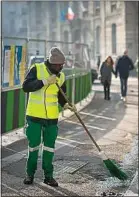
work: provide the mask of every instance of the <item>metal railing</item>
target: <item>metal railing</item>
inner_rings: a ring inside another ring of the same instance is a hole
[[[33,39],[28,40],[24,38],[13,38],[15,37],[10,38],[6,37],[2,39],[4,48],[3,51],[5,55],[6,47],[12,46],[12,50],[15,51],[11,54],[15,53],[14,57],[11,57],[9,64],[9,69],[12,73],[7,73],[7,81],[11,74],[12,76],[18,73],[17,81],[11,78],[7,87],[2,87],[2,133],[8,132],[10,131],[24,126],[25,122],[25,112],[26,108],[27,98],[26,94],[22,91],[22,83],[24,79],[26,72],[28,68],[28,63],[31,56],[35,56],[39,51],[39,55],[47,57],[49,51],[52,46],[56,46],[60,48],[63,52],[65,47],[72,51],[72,54],[66,53],[66,57],[67,61],[63,70],[66,76],[67,94],[70,101],[74,104],[80,102],[90,93],[92,85],[91,80],[91,76],[89,64],[85,62],[85,54],[84,50],[87,50],[88,45],[80,44],[79,50],[75,50],[75,43],[69,43],[54,41],[39,40]],[[19,46],[23,46],[24,57],[20,62],[17,70],[15,62],[16,54],[16,47],[20,49]],[[9,70],[4,67],[6,65],[7,67],[8,63],[4,65],[5,57],[4,55],[3,59],[2,72],[2,81],[4,77],[4,73],[5,69]],[[75,55],[79,53],[79,57]],[[19,83],[14,84],[18,81]],[[60,112],[62,109],[60,107]],[[22,66],[22,69],[19,67]],[[14,48],[13,46],[15,46],[15,50]],[[24,62],[22,61],[24,58]]]

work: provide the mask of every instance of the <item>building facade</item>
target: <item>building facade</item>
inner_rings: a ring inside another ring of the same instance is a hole
[[[138,1],[32,1],[18,2],[2,2],[2,36],[20,37],[24,37],[29,39],[33,38],[38,39],[46,39],[52,42],[47,43],[47,47],[48,51],[54,44],[55,46],[55,41],[59,41],[64,42],[62,45],[57,43],[58,46],[63,48],[66,54],[73,49],[73,45],[64,44],[64,43],[68,42],[79,43],[83,43],[88,44],[90,57],[93,61],[92,62],[93,66],[97,60],[98,56],[102,56],[101,57],[102,62],[107,55],[112,55],[115,61],[117,56],[121,55],[124,49],[128,49],[129,53],[134,62],[137,57],[138,53]],[[30,54],[35,54],[38,49],[40,54],[44,54],[45,42],[34,42],[29,43],[29,50]],[[69,6],[71,7],[76,17],[71,21],[61,18],[62,11],[66,11]]]
[[[129,53],[129,56],[135,61],[137,57],[138,53],[138,2],[136,1],[96,1],[98,2],[93,2],[93,12],[92,19],[91,21],[94,32],[94,56],[95,61],[99,55],[100,57],[101,55],[101,60],[103,61],[107,55],[112,55],[112,56],[114,60],[118,57],[116,56],[122,55],[125,49],[128,49]]]

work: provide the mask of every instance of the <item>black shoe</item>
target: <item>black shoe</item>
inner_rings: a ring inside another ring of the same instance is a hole
[[[43,184],[45,184],[49,185],[53,187],[58,187],[58,184],[54,178],[45,178]]]
[[[111,97],[108,97],[108,100],[111,100]]]
[[[33,183],[34,177],[33,176],[29,176],[27,175],[23,182],[25,184],[29,185]]]

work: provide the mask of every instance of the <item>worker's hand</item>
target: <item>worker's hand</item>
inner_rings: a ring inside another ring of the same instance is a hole
[[[48,85],[55,84],[57,81],[56,75],[52,75],[50,76],[45,80],[43,80],[44,85]]]
[[[77,110],[75,106],[75,105],[70,106],[67,102],[64,106],[64,109],[69,109],[70,111],[77,112]]]

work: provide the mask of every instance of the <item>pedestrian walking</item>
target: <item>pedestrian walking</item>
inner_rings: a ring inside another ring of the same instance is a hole
[[[29,97],[26,112],[26,117],[27,123],[26,134],[28,142],[28,156],[26,166],[26,176],[24,180],[24,184],[33,184],[34,177],[37,167],[38,154],[41,143],[43,144],[42,161],[42,168],[44,172],[44,179],[43,184],[45,185],[47,184],[54,187],[59,186],[57,182],[53,177],[53,166],[52,162],[53,162],[55,143],[58,133],[58,125],[57,127],[59,113],[58,104],[60,104],[65,109],[69,109],[72,111],[77,108],[74,106],[69,106],[66,102],[63,96],[56,85],[56,82],[60,86],[65,94],[66,92],[65,74],[61,71],[65,62],[65,57],[63,52],[57,47],[53,47],[50,51],[49,56],[45,62],[32,65],[27,74],[23,83],[23,88],[24,92],[29,93]]]
[[[111,83],[112,73],[115,74],[114,70],[113,69],[113,64],[114,64],[113,60],[111,56],[108,56],[104,62],[102,64],[100,69],[101,81],[102,85],[103,83],[104,91],[104,99],[106,100],[110,100],[110,87]]]
[[[115,74],[117,78],[117,74],[119,73],[120,80],[121,86],[121,98],[124,102],[126,101],[127,91],[127,84],[130,70],[133,70],[134,69],[134,65],[131,58],[129,58],[128,54],[128,50],[125,50],[123,56],[119,57],[117,61],[115,66],[116,68]]]

